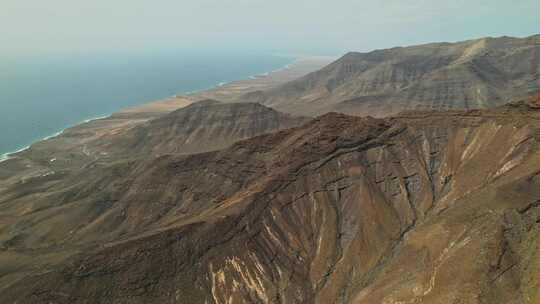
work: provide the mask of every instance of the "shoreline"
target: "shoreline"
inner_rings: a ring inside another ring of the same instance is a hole
[[[13,158],[12,155],[14,155],[23,152],[27,150],[34,144],[38,142],[45,141],[56,137],[61,135],[68,129],[87,123],[97,120],[111,117],[114,113],[110,113],[112,114],[98,116],[93,118],[89,118],[74,124],[66,127],[50,135],[43,137],[43,138],[32,141],[32,143],[15,151],[11,152],[8,152],[0,155],[0,163],[1,163]]]
[[[204,89],[181,93],[176,94],[170,97],[159,100],[148,101],[132,107],[138,107],[165,100],[172,98],[177,98],[180,96],[185,96],[187,97],[196,95],[204,92],[221,88],[237,81],[248,80],[254,80],[266,77],[274,73],[290,69],[292,65],[293,65],[303,58],[309,58],[309,56],[302,57],[291,57],[291,61],[278,69],[249,76],[244,79],[239,79],[228,81],[220,82]],[[124,111],[126,109],[121,109],[119,110],[108,114],[86,119],[72,125],[70,125],[50,135],[44,137],[40,139],[34,140],[28,145],[13,151],[0,154],[0,163],[7,161],[13,158],[13,155],[23,152],[27,150],[36,143],[54,138],[63,134],[68,129],[97,120],[111,118],[116,113]]]
[[[334,61],[338,57],[330,56],[299,55],[295,56],[288,56],[290,62],[276,69],[248,77],[243,79],[235,80],[226,83],[221,86],[191,93],[186,97],[201,99],[213,99],[225,102],[234,102],[238,97],[251,91],[266,90],[297,79],[320,69]]]
[[[1,155],[0,156],[0,163],[4,162],[12,158],[11,155],[19,153],[24,151],[30,148],[31,145],[29,145],[27,146],[19,149],[19,150],[12,152],[5,153]],[[41,141],[40,139],[39,141]]]
[[[190,91],[173,95],[172,98],[180,96],[193,96],[204,92],[221,88],[231,84],[238,81],[247,80],[253,80],[266,77],[273,73],[283,71],[291,68],[292,64],[293,65],[303,58],[308,58],[312,56],[296,57],[291,57],[291,61],[285,65],[279,68],[270,71],[264,72],[258,74],[247,76],[246,78],[224,81],[223,81],[206,88],[198,90]],[[151,103],[156,101],[151,101],[145,104]]]

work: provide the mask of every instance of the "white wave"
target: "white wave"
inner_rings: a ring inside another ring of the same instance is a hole
[[[47,140],[58,136],[60,135],[65,131],[63,130],[60,131],[55,133],[51,135],[45,137],[40,140],[41,141]]]
[[[9,158],[8,154],[3,154],[1,155],[0,156],[0,163],[5,161],[9,159]]]
[[[11,158],[12,155],[22,152],[30,148],[30,146],[26,146],[16,151],[5,153],[1,155],[0,156],[0,163],[5,161]],[[51,135],[45,137],[39,140],[34,141],[37,142],[48,140],[56,137],[62,134],[67,129],[74,126],[70,126],[70,127],[65,128]],[[75,126],[93,121],[93,120],[97,120],[109,117],[111,115],[102,115],[104,116],[100,116],[84,120],[74,125]]]
[[[110,117],[110,115],[101,115],[103,116],[98,116],[93,118],[87,119],[82,121],[81,123],[85,123],[92,122],[90,121],[98,120]],[[58,133],[61,133],[59,134],[58,134],[59,136],[64,130]],[[76,124],[75,126],[81,124],[79,123],[80,124]]]
[[[10,159],[12,154],[13,155],[22,152],[30,148],[30,146],[27,146],[12,152],[10,152],[0,155],[0,163]]]

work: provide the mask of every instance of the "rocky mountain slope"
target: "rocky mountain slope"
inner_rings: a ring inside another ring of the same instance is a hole
[[[64,177],[50,176],[7,186],[1,190],[0,263],[0,303],[398,303],[538,303],[540,299],[540,96],[489,110],[407,112],[387,119],[363,118],[330,113],[298,127],[241,141],[223,150],[192,155],[170,155],[99,164]]]
[[[540,91],[540,35],[523,38],[502,37],[498,38],[486,38],[455,43],[438,43],[408,47],[400,47],[363,53],[348,53],[340,59],[320,70],[309,74],[299,79],[266,91],[256,91],[243,95],[242,100],[262,103],[285,112],[304,115],[318,115],[333,111],[358,115],[387,116],[405,110],[432,110],[484,108],[498,106],[513,98]]]
[[[104,119],[89,122],[66,130],[60,135],[34,144],[28,149],[15,155],[8,161],[0,164],[0,190],[4,181],[31,176],[38,176],[52,172],[69,171],[87,167],[95,163],[115,162],[119,159],[126,159],[169,154],[185,154],[205,152],[224,148],[239,140],[301,124],[307,119],[285,114],[259,104],[249,103],[223,103],[213,100],[203,100],[163,114],[148,117],[147,113],[120,113]]]
[[[257,103],[223,103],[209,99],[200,101],[138,126],[128,131],[102,138],[94,145],[100,150],[112,151],[124,156],[131,153],[160,155],[173,153],[186,154],[200,153],[225,148],[236,141],[249,138],[266,133],[295,126],[307,120],[279,112]]]

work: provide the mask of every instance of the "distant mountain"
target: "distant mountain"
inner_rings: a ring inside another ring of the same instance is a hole
[[[354,117],[332,112],[297,127],[240,141],[225,149],[196,155],[167,155],[91,166],[76,172],[55,172],[0,187],[0,303],[233,303],[349,303],[360,304],[387,303],[451,303],[540,304],[540,96],[488,110],[414,111],[383,119]],[[202,113],[209,104],[186,109],[193,113]],[[163,127],[176,120],[172,115]]]
[[[211,99],[197,102],[158,118],[137,126],[130,130],[112,136],[104,137],[94,144],[97,149],[118,154],[149,154],[158,155],[175,153],[186,154],[205,152],[224,148],[239,140],[274,131],[295,126],[307,120],[282,113],[257,103],[223,103]]]
[[[383,116],[393,114],[403,110],[426,109],[442,110],[464,108],[484,108],[498,106],[513,98],[521,97],[540,90],[540,35],[524,38],[501,37],[497,38],[486,38],[455,43],[438,43],[373,51],[368,53],[349,53],[322,69],[268,91],[257,91],[245,94],[241,99],[245,101],[259,102],[285,112],[304,115],[317,115],[332,111],[336,111],[350,114]]]

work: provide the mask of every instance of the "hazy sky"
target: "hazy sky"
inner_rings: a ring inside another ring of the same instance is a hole
[[[453,41],[486,36],[524,36],[540,33],[539,0],[373,0],[150,0],[0,0],[0,55],[11,54],[74,52],[89,52],[107,50],[134,50],[148,48],[206,48],[268,50],[287,52],[339,54],[351,50],[363,51],[379,48],[435,41]]]

